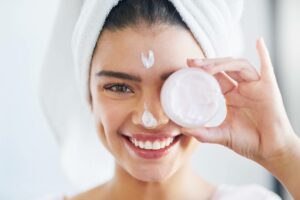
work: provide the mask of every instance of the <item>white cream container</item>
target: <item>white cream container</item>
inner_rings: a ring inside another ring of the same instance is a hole
[[[170,75],[163,85],[161,91],[161,101],[162,107],[165,113],[172,121],[181,126],[186,128],[209,127],[213,127],[218,126],[225,120],[227,112],[225,99],[221,91],[220,86],[216,79],[211,75],[198,68],[183,68]]]

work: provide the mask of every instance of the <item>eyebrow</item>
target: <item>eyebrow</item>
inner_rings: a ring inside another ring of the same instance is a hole
[[[140,82],[143,80],[138,76],[129,74],[121,72],[114,71],[102,70],[96,73],[96,75],[100,77],[103,76],[112,77],[122,79],[133,81]]]
[[[100,76],[112,77],[120,79],[123,79],[138,82],[142,82],[142,80],[139,76],[126,73],[122,72],[106,70],[102,70],[98,72],[97,71],[96,76],[102,77]],[[172,72],[168,72],[161,75],[161,80],[165,80],[175,71],[170,71]]]

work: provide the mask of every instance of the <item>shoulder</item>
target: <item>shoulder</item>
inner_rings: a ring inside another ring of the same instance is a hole
[[[236,200],[241,199],[246,200],[250,200],[254,199],[259,200],[281,200],[281,198],[271,191],[261,186],[254,184],[250,184],[252,185],[235,186],[231,185],[219,185],[213,197],[214,197],[213,200]]]

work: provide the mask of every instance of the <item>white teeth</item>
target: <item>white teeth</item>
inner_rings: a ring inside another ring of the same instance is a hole
[[[168,146],[174,141],[174,137],[170,137],[162,141],[158,140],[154,141],[155,142],[145,141],[139,141],[135,138],[130,138],[130,141],[137,147],[142,148],[140,149],[155,150],[162,149]]]
[[[138,144],[139,147],[143,149],[144,149],[144,143],[141,141],[139,141]]]
[[[145,149],[152,149],[152,143],[150,141],[146,141],[146,142],[144,146]]]
[[[173,138],[168,138],[166,142],[166,146],[168,146],[173,142]]]
[[[137,140],[135,138],[134,141],[135,146],[137,146],[138,148],[139,145]]]
[[[130,138],[130,140],[135,146],[139,146],[139,145],[138,141],[134,138]]]
[[[160,149],[160,142],[159,141],[155,141],[152,146],[152,149],[156,149],[154,150]]]

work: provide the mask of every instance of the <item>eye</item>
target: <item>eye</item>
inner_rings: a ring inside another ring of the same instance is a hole
[[[125,84],[116,83],[114,84],[109,84],[104,86],[104,89],[111,92],[122,94],[130,93],[134,93],[130,87]]]

